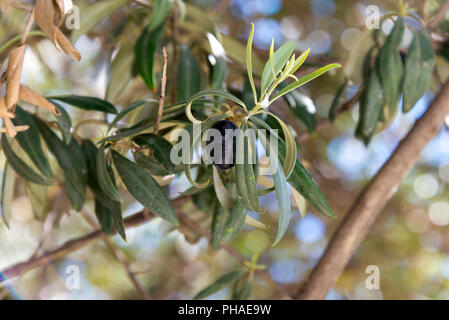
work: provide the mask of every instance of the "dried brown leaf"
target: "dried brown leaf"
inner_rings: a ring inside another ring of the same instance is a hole
[[[36,22],[39,26],[53,43],[57,49],[62,51],[76,61],[81,61],[81,54],[75,49],[71,43],[58,28],[63,21],[64,11],[64,6],[63,1],[57,0],[36,0],[35,11],[35,16]]]
[[[14,110],[19,98],[19,93],[20,81],[23,63],[24,56],[26,47],[23,45],[14,49],[13,49],[10,55],[6,75],[7,82],[5,99],[6,97],[6,106],[8,110]]]
[[[58,109],[50,102],[46,99],[29,88],[25,86],[21,85],[20,88],[20,99],[31,104],[41,107],[55,114],[56,115],[60,115],[60,113]]]
[[[76,61],[80,61],[81,59],[81,54],[75,49],[71,43],[59,29],[56,29],[56,37],[57,43],[62,51],[64,52],[70,57]]]

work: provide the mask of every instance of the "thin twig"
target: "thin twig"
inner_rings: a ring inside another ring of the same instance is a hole
[[[111,240],[106,234],[103,234],[102,240],[117,260],[124,268],[130,280],[133,284],[137,291],[141,296],[143,300],[149,300],[150,298],[147,292],[137,279],[135,274],[131,269],[126,257],[123,253]],[[90,215],[86,211],[81,211],[81,214],[86,221],[95,229],[99,229],[100,227]]]
[[[167,74],[168,55],[165,47],[166,46],[162,47],[163,59],[163,66],[161,82],[160,95],[159,102],[158,113],[154,127],[154,132],[156,135],[159,129],[159,128],[163,113],[163,109],[165,101],[165,96],[167,77],[166,72]]]

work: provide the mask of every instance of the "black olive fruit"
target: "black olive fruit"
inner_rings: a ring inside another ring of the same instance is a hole
[[[211,129],[216,129],[220,133],[221,141],[221,159],[214,159],[214,148],[210,148],[208,155],[215,167],[222,170],[230,169],[234,166],[236,149],[236,134],[231,134],[239,128],[231,121],[227,120],[221,120],[214,124]],[[212,134],[208,136],[206,145],[208,145],[214,141],[214,137]],[[231,151],[232,153],[232,160],[231,157]],[[226,131],[228,133],[226,136]],[[229,138],[232,137],[232,139]]]

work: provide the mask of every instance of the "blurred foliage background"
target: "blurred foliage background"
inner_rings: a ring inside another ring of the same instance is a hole
[[[446,127],[427,147],[419,161],[388,205],[327,298],[332,299],[449,299],[449,189],[449,133]],[[277,246],[272,248],[273,230],[264,231],[247,228],[230,244],[250,261],[256,255],[275,283],[293,293],[305,279],[323,252],[330,236],[362,188],[382,165],[417,118],[425,111],[433,96],[430,90],[408,114],[399,114],[387,129],[376,136],[368,147],[353,136],[358,115],[355,108],[339,116],[334,124],[315,133],[303,143],[299,151],[301,160],[311,172],[339,219],[332,220],[315,213],[311,206],[303,219],[296,209],[287,234]],[[346,58],[356,39],[365,28],[365,10],[368,5],[378,5],[382,13],[395,9],[395,1],[353,0],[197,0],[185,1],[189,8],[196,8],[213,20],[232,47],[236,41],[244,45],[248,36],[251,22],[255,22],[254,44],[260,57],[265,61],[273,36],[277,47],[287,40],[295,41],[298,53],[311,48],[310,65],[335,62],[347,63]],[[132,57],[121,59],[122,68],[115,66],[118,52],[131,51],[148,14],[141,6],[130,1],[125,6],[115,10],[86,34],[72,32],[75,47],[84,55],[81,63],[74,63],[57,51],[48,40],[33,36],[32,49],[27,51],[23,71],[23,83],[46,95],[75,94],[106,97],[118,105],[150,95],[142,81],[126,81],[131,74]],[[215,279],[242,264],[224,250],[211,251],[207,240],[191,233],[174,230],[163,220],[154,219],[138,227],[127,229],[127,243],[118,236],[112,237],[113,243],[124,255],[134,273],[152,299],[189,299]],[[103,242],[99,241],[44,267],[33,270],[0,285],[0,299],[141,299],[126,270]],[[68,200],[58,194],[58,189],[49,189],[50,197],[58,200],[45,223],[34,219],[30,201],[20,184],[13,205],[10,230],[0,224],[0,269],[26,259],[35,253],[54,248],[68,240],[89,233],[93,229],[82,216],[69,210]],[[343,72],[337,71],[300,89],[312,99],[318,119],[325,119],[337,89],[343,80]],[[0,16],[0,44],[4,43],[13,36],[23,32],[27,15],[11,6],[9,14]],[[207,39],[192,30],[203,27],[187,20],[180,28],[179,41],[204,47]],[[256,276],[251,297],[258,299],[271,298],[277,294],[274,284]],[[275,106],[276,112],[292,126],[298,134],[306,132],[305,125],[281,102]],[[366,269],[370,264],[380,267],[380,290],[365,289]],[[66,288],[67,268],[70,264],[79,267],[81,280],[79,291]],[[244,67],[231,58],[228,86],[239,88]],[[261,200],[270,212],[262,218],[265,223],[275,225],[276,198],[271,194]],[[422,12],[430,14],[442,1],[410,1]],[[181,176],[169,184],[171,195],[186,188],[186,180]],[[86,125],[79,129],[85,136],[100,137],[102,133],[93,126]],[[95,113],[69,109],[73,118],[84,119],[95,117]],[[441,78],[449,73],[448,63],[440,58],[437,63]],[[128,199],[125,216],[140,210],[141,206]],[[80,9],[81,17],[92,1],[73,1]],[[229,288],[208,297],[212,299],[227,298]],[[112,77],[123,80],[112,88],[106,86]],[[188,202],[183,209],[194,217],[195,208]],[[357,88],[349,87],[346,99],[354,95]],[[93,212],[93,200],[86,204],[88,214]],[[383,26],[387,31],[392,26],[387,22]]]

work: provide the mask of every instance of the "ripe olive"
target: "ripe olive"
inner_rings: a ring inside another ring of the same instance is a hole
[[[208,155],[215,167],[222,170],[230,169],[234,166],[236,149],[236,134],[232,134],[234,130],[238,130],[238,128],[232,121],[226,120],[221,120],[214,124],[211,128],[218,130],[220,136],[221,142],[221,159],[214,159],[214,148],[211,148]],[[212,134],[208,136],[206,146],[213,142],[215,137]],[[230,156],[232,151],[232,157]],[[229,138],[232,137],[232,139]]]

